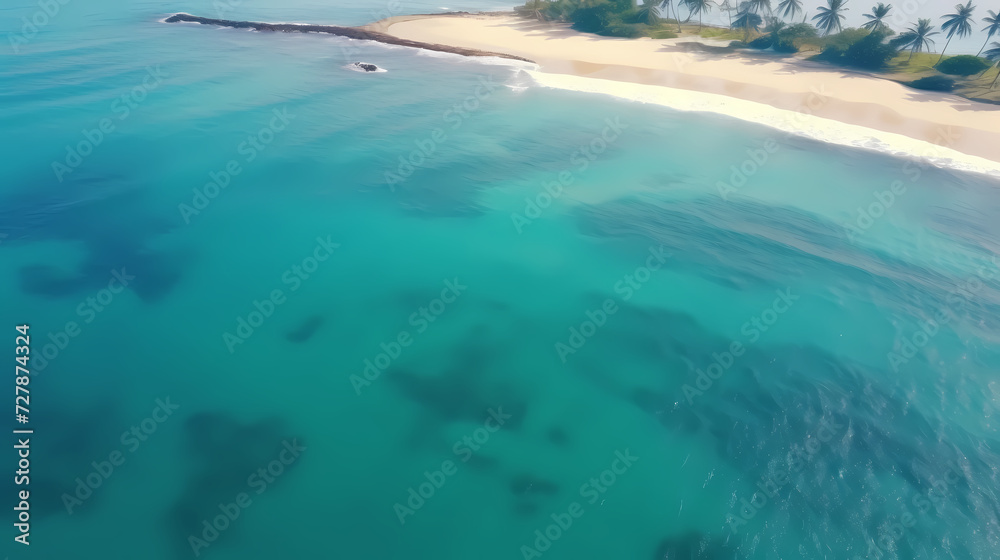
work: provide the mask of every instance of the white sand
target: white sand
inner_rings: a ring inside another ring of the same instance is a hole
[[[442,17],[402,18],[379,23],[389,34],[411,40],[513,54],[537,61],[539,70],[529,72],[539,85],[600,93],[687,110],[718,112],[827,141],[926,157],[942,164],[1000,176],[1000,106],[974,102],[952,95],[924,92],[861,73],[844,72],[795,59],[782,59],[770,54],[691,52],[692,39],[621,39],[578,33],[561,24],[541,23],[508,15],[479,15],[464,17]]]

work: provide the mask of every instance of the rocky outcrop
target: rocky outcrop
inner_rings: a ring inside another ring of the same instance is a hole
[[[167,23],[185,22],[266,32],[307,33],[323,33],[355,39],[376,41],[382,43],[456,54],[466,56],[488,56],[532,62],[531,60],[507,54],[437,44],[425,43],[403,39],[382,32],[356,27],[346,27],[323,25],[297,24],[275,24],[258,22],[238,21],[208,18],[179,13],[163,20]]]
[[[377,72],[381,69],[376,65],[370,63],[360,62],[353,62],[351,67],[360,71],[369,72]]]

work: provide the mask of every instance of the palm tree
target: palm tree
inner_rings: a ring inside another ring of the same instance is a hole
[[[797,14],[803,11],[802,0],[782,0],[778,5],[778,11],[783,18],[789,18],[790,20],[794,20]]]
[[[660,0],[643,0],[643,4],[637,11],[638,20],[643,22],[650,26],[654,26],[658,24],[660,20],[660,15],[658,5]]]
[[[992,83],[990,87],[991,91],[995,87],[1000,79],[1000,42],[994,42],[992,48],[983,53],[987,59],[993,61],[998,68],[998,72],[997,76]]]
[[[702,18],[703,12],[711,10],[712,0],[685,0],[685,2],[692,15],[696,13],[699,18],[699,32],[702,28]]]
[[[896,46],[910,49],[910,55],[907,60],[908,63],[911,60],[914,53],[920,52],[925,48],[929,51],[933,46],[934,42],[929,38],[938,33],[933,30],[933,25],[929,19],[918,19],[918,25],[911,27],[890,43]]]
[[[527,13],[536,19],[540,20],[544,20],[543,7],[544,9],[545,3],[543,0],[528,0],[525,5],[525,9]]]
[[[824,34],[828,34],[834,30],[842,31],[842,21],[845,16],[841,13],[848,10],[845,6],[847,0],[827,0],[828,7],[822,6],[818,8],[819,13],[811,19],[818,21],[818,27],[824,31]]]
[[[731,0],[724,0],[720,5],[720,10],[724,10],[728,14],[730,22],[730,28],[733,24],[732,15],[732,11],[734,8],[732,4]]]
[[[1000,32],[1000,15],[992,11],[988,11],[989,15],[981,20],[989,24],[989,25],[982,30],[988,33],[986,41],[983,46],[977,54],[978,57],[985,48],[989,41],[996,33]]]
[[[744,29],[744,42],[748,42],[751,29],[755,31],[758,30],[763,21],[761,17],[752,11],[750,2],[742,2],[737,15],[737,19],[733,22],[733,27]]]
[[[750,7],[754,13],[759,14],[765,9],[768,14],[772,13],[771,0],[749,0]]]
[[[662,0],[660,7],[661,9],[666,8],[667,17],[669,17],[670,9],[673,2],[672,0]],[[681,23],[678,15],[676,5],[673,5],[674,11],[674,19],[676,20],[678,27],[678,32],[682,32]],[[679,3],[682,0],[678,0]]]
[[[779,34],[787,28],[787,23],[777,17],[771,17],[767,18],[767,22],[764,31],[769,33],[771,40],[771,45],[774,46],[778,45],[779,41]]]
[[[864,14],[864,17],[870,20],[861,26],[873,32],[889,28],[884,22],[883,19],[888,15],[892,8],[892,6],[880,2],[878,5],[873,7],[871,14]]]
[[[951,40],[956,33],[961,38],[971,34],[972,30],[971,24],[972,18],[972,14],[975,8],[972,4],[972,0],[969,0],[965,6],[959,4],[955,6],[956,13],[943,16],[941,17],[946,20],[942,26],[942,30],[947,31],[947,41],[937,62],[934,66],[940,63]]]

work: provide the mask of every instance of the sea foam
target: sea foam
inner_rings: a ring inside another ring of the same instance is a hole
[[[524,70],[538,86],[559,89],[608,95],[634,101],[659,105],[682,111],[710,112],[727,116],[777,129],[787,133],[824,142],[885,153],[899,157],[926,161],[938,167],[987,175],[994,178],[1000,178],[1000,163],[967,154],[929,142],[894,133],[886,132],[800,112],[777,108],[764,104],[711,93],[697,92],[656,85],[650,85],[560,74],[546,73],[530,69]]]

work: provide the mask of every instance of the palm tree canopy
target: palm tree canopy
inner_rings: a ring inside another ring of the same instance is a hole
[[[762,12],[762,9],[768,13],[772,13],[771,0],[749,0],[749,4],[753,12],[758,14]]]
[[[740,7],[736,20],[733,23],[733,27],[748,30],[758,30],[763,21],[761,17],[753,12],[748,2],[743,2]]]
[[[655,25],[659,23],[660,19],[660,14],[658,6],[661,0],[643,0],[643,4],[637,11],[637,15],[639,20],[649,25]]]
[[[891,4],[887,5],[883,3],[880,3],[873,7],[871,14],[864,14],[864,17],[869,20],[861,26],[865,29],[868,29],[872,31],[877,31],[889,27],[884,23],[883,19],[888,15],[892,8]]]
[[[966,5],[959,4],[955,6],[956,13],[943,16],[941,18],[947,20],[942,25],[942,29],[948,32],[947,35],[949,39],[957,33],[960,38],[972,34],[972,28],[971,24],[973,11],[976,9],[972,4],[972,0],[969,0]]]
[[[982,21],[989,24],[987,27],[983,28],[983,31],[988,33],[988,37],[987,40],[1000,31],[1000,15],[992,11],[988,11],[988,16],[983,18]]]
[[[711,7],[713,3],[712,0],[684,0],[685,4],[688,8],[692,14],[700,14],[704,12],[710,11]]]
[[[544,15],[543,10],[546,6],[544,0],[527,0],[523,8],[524,12],[535,18],[540,20],[544,19]]]
[[[802,13],[803,6],[801,0],[782,0],[778,6],[778,11],[781,17],[786,17],[790,19],[794,19],[798,13]]]
[[[925,48],[930,51],[934,44],[930,37],[939,33],[933,30],[933,25],[929,19],[918,19],[918,25],[911,27],[890,43],[896,46],[907,48],[914,52],[920,52]]]
[[[983,54],[984,57],[996,63],[1000,63],[1000,42],[993,42],[991,46],[994,48],[986,50]]]
[[[838,31],[842,30],[842,21],[845,17],[841,12],[849,10],[843,6],[845,6],[847,0],[827,0],[829,6],[825,7],[822,6],[818,8],[819,13],[811,19],[818,22],[817,26],[827,34],[831,33],[834,29]]]
[[[983,53],[987,59],[997,64],[994,65],[1000,66],[1000,42],[992,42],[992,48]],[[998,71],[997,75],[990,87],[991,91],[1000,81],[1000,71]]]

